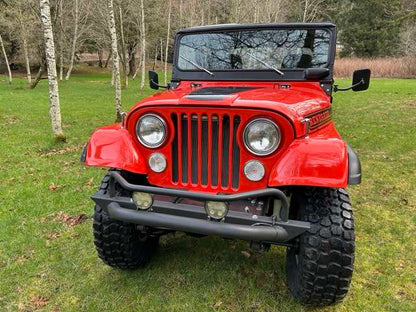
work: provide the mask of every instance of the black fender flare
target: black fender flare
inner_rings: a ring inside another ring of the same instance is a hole
[[[361,164],[359,158],[352,148],[347,144],[348,162],[348,185],[356,185],[361,183]]]

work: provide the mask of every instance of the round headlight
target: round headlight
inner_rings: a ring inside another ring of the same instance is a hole
[[[166,137],[166,124],[164,120],[160,117],[154,114],[146,114],[139,119],[136,125],[136,131],[137,137],[141,144],[142,144],[146,147],[151,148],[157,148],[163,144]]]
[[[259,118],[252,121],[245,127],[243,136],[245,145],[249,151],[256,155],[262,156],[271,154],[276,150],[280,142],[280,131],[277,125],[272,121],[268,119],[263,118]]]

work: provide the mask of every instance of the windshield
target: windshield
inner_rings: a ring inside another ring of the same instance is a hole
[[[207,70],[216,71],[239,70],[268,70],[327,67],[330,42],[330,34],[327,30],[315,29],[308,30],[298,29],[268,29],[266,30],[249,30],[207,33],[201,33],[185,35],[180,39],[178,66],[180,70],[202,70],[194,65],[195,64]]]

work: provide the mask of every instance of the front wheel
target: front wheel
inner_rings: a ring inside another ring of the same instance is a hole
[[[354,251],[355,246],[354,239],[354,227],[352,209],[347,191],[343,189],[321,188],[309,188],[293,194],[291,211],[296,211],[299,220],[310,222],[311,228],[300,236],[295,247],[288,248],[286,265],[287,281],[291,294],[304,305],[320,306],[333,304],[342,300],[347,294],[353,273]]]
[[[141,236],[135,224],[128,223],[112,219],[108,215],[100,206],[95,205],[94,210],[94,221],[93,225],[94,235],[94,243],[99,256],[104,262],[110,266],[125,269],[132,269],[146,265],[150,260],[151,256],[155,253],[158,245],[159,237],[145,236]],[[104,195],[107,191],[110,177],[108,175],[103,178],[99,192]]]

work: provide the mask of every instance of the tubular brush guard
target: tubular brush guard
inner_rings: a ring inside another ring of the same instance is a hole
[[[289,202],[286,196],[282,191],[270,188],[230,195],[224,195],[190,192],[182,190],[163,188],[132,184],[128,182],[118,172],[112,171],[110,175],[110,186],[108,194],[93,194],[92,199],[114,219],[126,222],[153,227],[195,233],[205,235],[214,235],[229,238],[278,244],[287,242],[298,236],[310,228],[310,223],[288,219]],[[230,210],[222,222],[209,219],[203,207],[195,205],[183,204],[160,200],[155,200],[150,210],[146,211],[137,211],[131,197],[117,196],[115,190],[115,183],[119,184],[125,190],[151,193],[157,195],[165,195],[202,201],[219,201],[228,202],[251,198],[263,197],[265,196],[277,198],[282,201],[282,208],[279,216],[258,216],[254,219],[249,214]]]

